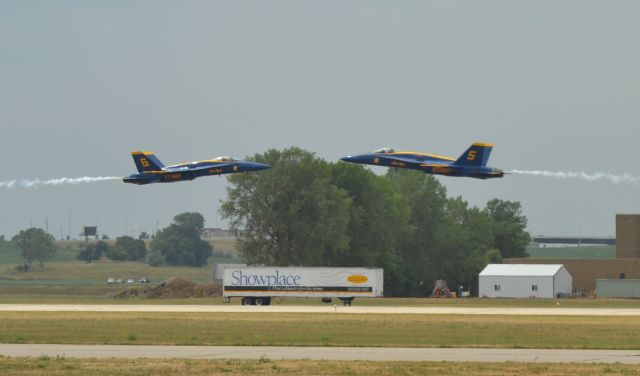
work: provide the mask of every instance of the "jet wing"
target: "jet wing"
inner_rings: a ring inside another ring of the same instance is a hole
[[[400,162],[416,164],[449,164],[453,163],[453,160],[449,160],[444,157],[440,157],[428,155],[417,157],[413,157],[403,156],[402,154],[390,155],[385,155],[384,158],[391,160],[395,160]]]
[[[397,167],[418,166],[425,161],[420,161],[414,158],[409,158],[400,156],[390,155],[384,155],[384,156],[377,157],[387,162],[385,164],[391,167]],[[374,163],[376,163],[374,159]]]
[[[389,156],[384,156],[385,159],[390,161],[394,164],[404,164],[417,166],[434,165],[448,165],[452,163],[451,161],[427,157],[425,158],[413,158],[391,155]]]

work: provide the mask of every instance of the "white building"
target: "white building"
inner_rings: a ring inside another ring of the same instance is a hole
[[[479,297],[512,298],[554,298],[561,294],[570,296],[572,292],[572,276],[562,264],[489,264],[479,275]]]

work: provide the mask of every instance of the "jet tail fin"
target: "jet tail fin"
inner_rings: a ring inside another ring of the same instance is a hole
[[[490,144],[476,142],[465,151],[458,159],[455,163],[456,165],[475,166],[486,166],[491,152],[494,145]]]
[[[139,173],[151,171],[157,171],[163,169],[164,165],[153,153],[149,152],[135,151],[131,153]]]

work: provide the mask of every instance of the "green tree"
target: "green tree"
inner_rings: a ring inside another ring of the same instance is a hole
[[[433,282],[439,278],[443,278],[443,268],[442,261],[444,257],[442,246],[442,240],[447,233],[447,226],[445,209],[446,201],[446,189],[433,177],[418,171],[399,169],[389,169],[386,176],[392,183],[397,191],[405,197],[410,205],[410,214],[409,223],[412,228],[411,234],[399,240],[398,245],[401,272],[398,283],[392,291],[394,295],[407,296],[423,296],[430,292]]]
[[[485,266],[489,264],[499,264],[503,262],[503,260],[499,250],[495,249],[490,249],[485,253],[484,264]]]
[[[475,207],[471,207],[460,197],[448,199],[445,208],[445,235],[440,240],[440,251],[437,261],[441,266],[441,277],[446,279],[453,286],[464,285],[469,286],[478,274],[486,265],[486,260],[491,255],[493,240],[491,232],[491,220],[485,212]]]
[[[206,264],[209,257],[212,253],[212,247],[209,242],[205,241],[200,238],[200,233],[204,226],[204,217],[199,213],[183,213],[174,217],[174,222],[168,227],[163,229],[157,233],[150,246],[151,250],[147,258],[149,264],[155,266],[165,263],[172,265],[201,266]]]
[[[436,279],[445,279],[451,286],[462,285],[469,286],[489,260],[496,260],[493,228],[494,222],[486,210],[472,207],[460,197],[448,198],[444,187],[433,177],[416,171],[391,169],[386,176],[394,183],[397,190],[407,199],[411,206],[409,224],[412,229],[411,235],[402,237],[398,243],[398,250],[400,258],[401,283],[385,290],[397,295],[408,295],[419,296],[429,293]]]
[[[107,243],[103,241],[99,241],[96,243],[92,243],[87,245],[84,250],[83,250],[78,254],[77,259],[85,261],[88,263],[99,260],[102,256],[104,254],[108,251],[109,247]]]
[[[527,219],[523,214],[521,204],[517,202],[494,199],[487,203],[485,211],[488,214],[492,221],[491,231],[494,238],[494,248],[500,251],[502,258],[527,257],[526,248],[530,241],[530,234],[526,231]]]
[[[408,200],[401,194],[394,190],[392,182],[383,176],[379,176],[362,166],[344,163],[337,163],[332,165],[333,183],[347,193],[351,200],[347,236],[349,240],[348,249],[337,258],[332,265],[339,266],[349,266],[382,267],[385,272],[385,291],[394,291],[402,272],[399,268],[399,259],[397,251],[399,241],[412,233],[414,227],[409,224],[410,208]]]
[[[16,235],[12,239],[19,247],[27,269],[30,270],[33,262],[37,261],[42,270],[46,261],[54,258],[56,254],[55,238],[43,230],[38,228],[30,228],[26,230],[22,230]]]
[[[143,240],[135,239],[130,236],[117,237],[114,247],[119,248],[125,253],[127,254],[127,260],[136,261],[145,259],[147,252],[146,246]],[[119,254],[123,252],[118,252]]]
[[[152,244],[147,254],[147,258],[146,259],[148,264],[152,266],[159,266],[164,264],[165,260],[162,254],[158,249],[154,248],[153,243]]]
[[[104,255],[107,250],[109,249],[109,245],[106,242],[102,241],[98,241],[96,244],[96,250],[100,255],[100,256]]]
[[[112,246],[108,248],[104,254],[107,258],[115,262],[123,262],[127,260],[129,256],[126,251],[122,248],[120,247]]]
[[[250,159],[269,164],[273,167],[266,173],[236,174],[227,177],[231,185],[227,190],[227,199],[223,202],[220,210],[222,217],[230,221],[232,230],[244,230],[244,236],[238,239],[238,246],[241,254],[248,263],[282,266],[291,265],[322,266],[334,264],[348,248],[349,240],[347,233],[349,218],[350,199],[345,191],[332,184],[332,177],[329,165],[312,153],[295,147],[280,151],[272,149],[263,154],[258,154]]]

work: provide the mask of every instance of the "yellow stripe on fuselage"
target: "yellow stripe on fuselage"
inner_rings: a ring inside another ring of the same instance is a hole
[[[397,151],[399,152],[385,153],[385,155],[413,155],[430,157],[440,159],[452,161],[455,161],[455,159],[448,157],[432,154],[419,153],[415,152],[403,151]]]
[[[420,167],[449,167],[449,165],[447,164],[420,164]]]
[[[230,162],[226,162],[221,160],[217,160],[216,159],[212,160],[206,160],[190,162],[185,162],[178,164],[169,166],[167,166],[171,168],[174,167],[179,167],[184,166],[197,164],[204,163],[232,163]]]
[[[220,159],[212,159],[210,160],[197,161],[199,162],[197,163],[204,162],[221,163],[232,163],[228,161],[224,161]]]

